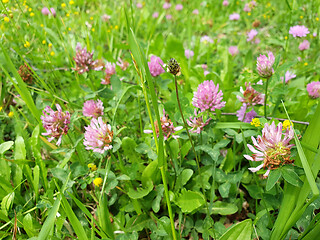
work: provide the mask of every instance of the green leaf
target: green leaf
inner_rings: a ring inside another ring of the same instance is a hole
[[[149,194],[152,190],[153,188],[153,184],[150,178],[148,181],[147,180],[144,187],[138,187],[135,191],[133,188],[129,188],[128,195],[130,198],[135,199],[139,199],[144,197]]]
[[[214,202],[211,208],[211,214],[229,215],[236,213],[238,211],[238,207],[234,204],[225,202],[217,201],[215,202]],[[206,209],[202,209],[201,211],[202,213],[206,213]]]
[[[155,174],[158,169],[158,161],[154,161],[150,163],[144,170],[141,177],[141,181],[143,186],[146,186],[147,185],[147,181],[152,180],[152,178]]]
[[[160,203],[163,196],[164,190],[164,188],[162,184],[160,184],[156,186],[156,190],[157,194],[156,198],[153,200],[152,205],[152,209],[156,214],[160,209]]]
[[[226,182],[222,184],[221,184],[218,189],[220,194],[221,194],[222,199],[223,198],[227,198],[229,196],[230,186],[231,188],[231,183],[227,182]]]
[[[13,141],[9,141],[2,143],[0,146],[0,154],[2,154],[11,148],[14,143]]]
[[[28,215],[27,213],[23,219],[23,228],[26,232],[29,238],[33,237],[33,235],[34,237],[36,232],[33,226],[33,224],[32,217],[30,213],[28,213]]]
[[[11,208],[12,207],[15,194],[16,193],[12,192],[10,193],[3,198],[1,204],[1,208],[4,213],[6,213],[6,216],[8,216],[8,212]]]
[[[51,171],[54,177],[55,177],[61,181],[64,182],[68,175],[68,172],[66,170],[59,168],[54,168],[52,169],[51,170]]]
[[[293,168],[287,167],[282,167],[281,169],[281,173],[284,179],[289,183],[295,186],[300,187],[304,184],[303,183],[302,181],[296,173]]]
[[[129,159],[131,163],[137,162],[139,160],[139,156],[136,151],[135,149],[137,145],[135,141],[131,138],[127,137],[125,137],[122,139],[122,143],[121,147],[124,152],[124,155]]]
[[[18,136],[15,142],[15,146],[14,157],[15,160],[25,160],[26,158],[26,152],[24,140],[21,136]]]
[[[178,194],[175,199],[176,204],[181,208],[182,212],[186,213],[190,213],[198,208],[200,208],[205,202],[204,196],[198,192],[194,192],[189,190],[187,191],[186,189],[182,189],[181,194]]]
[[[252,230],[252,221],[251,219],[247,219],[235,225],[234,225],[230,228],[221,236],[220,240],[251,240]]]
[[[266,186],[266,190],[268,191],[271,190],[276,183],[279,179],[281,177],[281,173],[280,169],[274,169],[276,170],[272,170],[269,175],[268,178]]]

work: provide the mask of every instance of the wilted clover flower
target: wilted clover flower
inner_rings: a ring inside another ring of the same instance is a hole
[[[220,109],[225,106],[226,102],[222,102],[223,96],[223,94],[221,90],[219,92],[219,85],[218,83],[216,87],[212,80],[205,81],[199,85],[196,92],[194,92],[194,96],[192,100],[192,104],[197,108],[199,108],[201,112],[208,110],[211,111],[215,111],[215,109]]]
[[[119,57],[118,60],[119,61],[115,63],[124,71],[128,68],[129,64],[128,62],[124,61]]]
[[[320,82],[318,81],[316,82],[312,82],[307,85],[307,89],[308,93],[311,98],[319,98],[320,96]]]
[[[51,137],[47,139],[50,143],[53,139],[57,138],[58,140],[56,144],[58,147],[61,143],[62,137],[62,135],[68,134],[67,133],[69,129],[70,118],[70,114],[68,111],[64,112],[62,112],[62,110],[59,104],[56,104],[57,111],[53,111],[50,106],[46,106],[43,112],[43,115],[40,117],[42,121],[43,126],[47,132],[42,134],[42,135]]]
[[[237,94],[237,98],[243,103],[246,103],[248,106],[253,105],[261,104],[262,106],[264,103],[264,101],[265,95],[255,90],[251,85],[251,83],[246,82],[245,84],[246,90],[245,88],[244,92],[241,86],[240,91],[241,92],[243,96],[242,97],[238,95]]]
[[[98,69],[95,65],[96,65],[98,61],[93,61],[93,52],[91,53],[87,51],[86,47],[82,48],[80,43],[77,43],[76,50],[76,56],[73,58],[76,64],[76,68],[72,68],[80,74],[82,74],[89,71],[90,69],[97,70],[101,70],[100,66]]]
[[[24,63],[24,65],[21,65],[19,68],[18,72],[23,81],[28,83],[32,83],[33,79],[34,79],[33,76],[32,70],[30,68],[27,64],[28,63]]]
[[[113,148],[112,147],[111,143],[113,138],[113,132],[110,125],[103,122],[102,117],[98,117],[98,119],[93,118],[89,126],[85,127],[86,132],[84,134],[85,139],[84,142],[84,146],[85,144],[87,150],[93,150],[93,152],[101,153],[102,154],[106,151]]]
[[[257,70],[260,76],[266,78],[267,78],[271,77],[274,71],[272,67],[274,63],[275,59],[275,58],[272,52],[269,51],[268,53],[268,57],[265,55],[260,54],[260,55],[257,59]]]
[[[262,136],[258,136],[256,141],[255,137],[251,137],[254,145],[246,144],[252,153],[253,152],[252,156],[244,155],[245,158],[251,161],[263,161],[263,163],[257,167],[249,168],[249,171],[256,172],[262,168],[267,169],[267,172],[263,175],[268,177],[270,170],[276,169],[285,164],[290,164],[295,161],[290,159],[291,155],[291,148],[295,144],[288,144],[294,136],[294,132],[293,128],[288,128],[283,134],[282,129],[282,123],[279,123],[277,127],[276,127],[274,121],[270,126],[267,122],[262,131]]]
[[[176,139],[180,137],[178,135],[174,135],[175,132],[180,130],[184,127],[180,126],[178,127],[174,127],[172,121],[170,120],[168,115],[166,114],[164,108],[163,111],[163,116],[161,117],[160,118],[161,123],[161,127],[164,138],[164,140],[166,140],[171,136]],[[154,123],[157,136],[158,138],[159,136],[159,128],[158,123],[156,120]],[[144,130],[144,133],[152,133],[152,130]]]
[[[201,134],[200,133],[206,125],[210,122],[211,118],[207,119],[206,123],[205,121],[204,123],[203,118],[202,116],[198,117],[198,114],[196,108],[194,111],[194,117],[190,117],[190,121],[189,119],[186,120],[188,125],[193,128],[190,131],[190,132],[195,133]]]
[[[103,115],[103,111],[104,109],[102,101],[98,99],[97,101],[91,100],[89,100],[84,103],[83,110],[83,115],[89,117],[97,118]]]
[[[173,58],[171,58],[168,63],[167,66],[167,72],[168,72],[174,75],[179,76],[181,73],[181,69],[179,63]]]
[[[150,62],[148,62],[148,66],[151,74],[154,78],[155,77],[165,72],[165,71],[162,66],[164,64],[160,57],[159,57],[152,55],[150,59]]]

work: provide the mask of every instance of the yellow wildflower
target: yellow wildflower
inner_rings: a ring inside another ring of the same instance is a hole
[[[248,16],[251,16],[251,12],[248,12]]]
[[[91,163],[90,164],[89,162],[88,167],[91,171],[96,171],[97,170],[97,166],[95,164]]]
[[[8,115],[11,119],[14,115],[14,113],[10,111]]]
[[[30,47],[30,44],[27,40],[24,45],[25,49],[26,48]]]
[[[32,11],[30,14],[31,18],[32,17],[35,15]]]
[[[28,11],[31,12],[32,10],[32,8],[29,8]]]
[[[70,13],[68,13],[67,12],[66,17],[69,17],[70,15]]]
[[[49,43],[48,46],[50,49],[52,47],[52,43]]]
[[[9,2],[9,0],[2,0],[2,1],[4,4]]]
[[[79,12],[75,11],[77,12],[74,12],[74,15],[79,15]]]
[[[43,29],[44,25],[43,24],[40,25]]]
[[[90,20],[93,20],[93,17],[90,17]]]
[[[4,21],[7,22],[11,21],[10,20],[9,17],[4,17]]]
[[[283,38],[286,40],[289,38],[286,36]]]
[[[303,19],[303,16],[300,16],[300,19]]]
[[[314,20],[319,21],[319,17],[315,17],[317,18]]]
[[[69,2],[70,5],[73,5],[75,3],[73,2],[75,1],[71,0]]]
[[[1,105],[0,110],[1,112],[3,108],[3,107]]]
[[[119,27],[117,24],[114,28],[117,30]]]
[[[304,66],[308,66],[308,63],[306,62],[305,61]]]
[[[50,53],[51,56],[54,56],[55,54],[54,50],[53,52],[52,50]]]
[[[62,8],[65,8],[66,6],[65,2],[64,4],[63,2],[61,5]]]
[[[95,28],[92,28],[91,31],[94,32],[95,32]]]
[[[100,187],[102,185],[103,181],[103,179],[101,178],[95,178],[93,181],[94,185],[98,187]]]
[[[43,39],[42,44],[46,44],[46,41],[44,40]]]
[[[258,118],[254,118],[253,120],[252,118],[251,125],[254,125],[255,127],[259,127],[261,124],[259,119]]]
[[[71,31],[71,28],[69,26],[68,31]]]
[[[292,122],[288,120],[285,120],[283,123],[283,130],[287,130],[289,127],[289,130],[291,125],[294,126]]]

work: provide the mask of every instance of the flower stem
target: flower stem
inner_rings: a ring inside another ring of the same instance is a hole
[[[266,119],[267,117],[267,103],[268,91],[268,87],[269,79],[271,78],[267,78],[266,83],[265,89],[265,93],[264,108],[264,115]]]
[[[176,74],[174,78],[175,80],[175,86],[177,101],[179,109],[184,125],[185,128],[190,142],[194,153],[195,155],[197,166],[199,174],[200,182],[201,180],[202,191],[205,198],[206,199],[205,192],[203,191],[205,191],[201,175],[201,173],[199,161],[197,154],[195,150],[194,144],[190,135],[187,123],[186,123],[182,110],[179,98],[177,82],[176,76]],[[209,215],[209,209],[206,200],[207,214]]]

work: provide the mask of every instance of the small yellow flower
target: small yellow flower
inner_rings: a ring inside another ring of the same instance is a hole
[[[304,66],[308,66],[308,63],[306,62],[305,61]]]
[[[239,5],[239,1],[237,1],[236,4]]]
[[[294,126],[292,122],[288,120],[285,120],[283,123],[283,130],[287,130],[289,128],[290,130],[290,126]]]
[[[267,7],[271,7],[271,3],[269,1],[267,4]]]
[[[65,2],[64,4],[63,2],[61,5],[62,8],[65,8],[66,6]]]
[[[3,108],[3,107],[1,105],[0,110],[1,112]]]
[[[40,25],[43,29],[44,25],[43,24]]]
[[[289,38],[286,36],[283,38],[286,40]]]
[[[2,1],[4,4],[9,2],[9,0],[2,0]]]
[[[55,54],[54,50],[53,52],[52,50],[50,53],[51,56],[54,56]]]
[[[317,18],[314,20],[319,21],[319,17],[315,17]]]
[[[119,27],[117,24],[114,28],[117,30]]]
[[[95,178],[93,181],[94,185],[98,187],[100,187],[102,185],[103,181],[103,179],[101,178]]]
[[[110,25],[110,29],[113,29],[113,27],[114,26]]]
[[[303,19],[303,16],[300,16],[300,19]]]
[[[46,44],[46,40],[44,40],[43,39],[42,44]]]
[[[79,12],[75,11],[77,12],[74,12],[74,15],[79,15]]]
[[[32,10],[32,8],[29,8],[28,11],[31,12]]]
[[[264,14],[263,16],[265,20],[267,18],[268,17]]]
[[[4,17],[4,21],[7,22],[11,21],[10,20],[9,17]]]
[[[95,32],[95,28],[92,28],[91,31],[94,32]]]
[[[91,171],[96,171],[97,169],[96,165],[92,163],[90,163],[89,162],[88,167]]]
[[[52,43],[49,43],[48,46],[50,49],[52,47]]]
[[[90,20],[93,20],[93,17],[90,17]]]
[[[71,31],[71,28],[69,26],[68,31]]]
[[[259,127],[261,124],[259,119],[258,118],[254,118],[253,120],[252,118],[251,125],[254,125],[255,127]]]
[[[14,113],[10,111],[8,114],[8,115],[11,119],[14,115]]]
[[[70,15],[70,13],[68,13],[67,12],[66,17],[69,17]]]
[[[69,2],[70,5],[73,5],[75,3],[73,2],[75,1],[71,0]]]
[[[30,44],[27,40],[24,45],[25,49],[26,48],[30,47]]]
[[[107,32],[110,33],[110,29],[108,29]]]
[[[35,15],[32,11],[30,14],[31,18],[32,17]]]
[[[248,16],[251,16],[251,12],[248,12]]]

